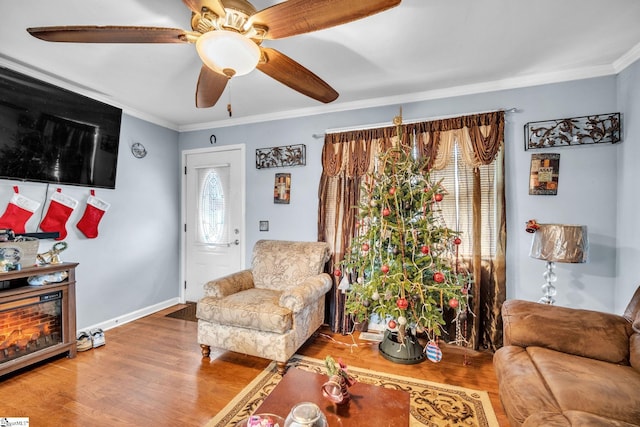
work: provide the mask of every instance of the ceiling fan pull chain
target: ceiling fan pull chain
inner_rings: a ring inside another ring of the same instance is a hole
[[[232,80],[230,79],[229,79],[228,90],[228,98],[229,98],[227,106],[227,110],[230,118],[231,117],[232,117],[231,95],[231,93]]]

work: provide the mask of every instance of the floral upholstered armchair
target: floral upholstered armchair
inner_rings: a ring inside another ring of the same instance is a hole
[[[251,268],[209,282],[204,286],[205,296],[197,302],[198,338],[204,357],[208,357],[212,347],[233,351],[276,361],[280,372],[284,372],[288,360],[309,337],[320,327],[324,320],[325,296],[332,286],[332,278],[322,271],[330,255],[329,246],[323,242],[300,242],[269,240],[259,240],[253,250]]]

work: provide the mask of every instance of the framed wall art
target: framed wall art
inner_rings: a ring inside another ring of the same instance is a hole
[[[274,196],[274,203],[279,204],[290,204],[291,177],[291,173],[275,173]]]
[[[560,154],[552,153],[545,153],[543,154],[531,154],[531,161],[530,170],[529,195],[557,195],[559,172]]]

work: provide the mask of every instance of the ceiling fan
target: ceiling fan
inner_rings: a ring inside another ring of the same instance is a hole
[[[215,105],[232,77],[249,73],[255,68],[287,86],[318,101],[329,103],[338,98],[338,92],[312,72],[276,49],[261,46],[263,40],[278,39],[311,32],[355,21],[397,6],[402,0],[288,0],[258,11],[246,0],[182,0],[192,13],[191,23],[192,31],[173,28],[128,26],[56,26],[27,28],[28,32],[33,36],[46,41],[57,42],[102,43],[194,43],[203,63],[197,83],[195,101],[197,108],[206,108]]]

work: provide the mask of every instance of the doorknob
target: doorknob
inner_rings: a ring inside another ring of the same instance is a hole
[[[236,239],[234,242],[235,245],[239,245],[240,243],[239,239]]]

